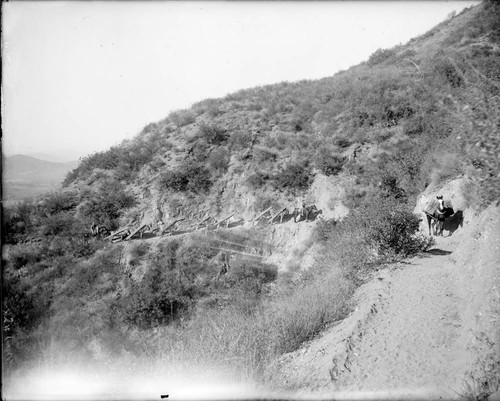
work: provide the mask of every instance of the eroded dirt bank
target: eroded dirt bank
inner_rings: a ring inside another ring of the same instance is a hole
[[[388,266],[375,273],[372,279],[357,291],[355,309],[347,319],[327,329],[316,339],[295,352],[284,356],[279,362],[277,384],[291,390],[294,394],[352,396],[411,398],[417,397],[434,398],[458,398],[472,378],[491,374],[492,363],[500,359],[500,312],[499,272],[500,254],[500,208],[491,207],[481,213],[465,210],[464,226],[449,237],[439,237],[431,250],[406,262]]]

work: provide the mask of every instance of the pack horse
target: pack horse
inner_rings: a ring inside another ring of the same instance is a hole
[[[434,235],[439,236],[439,235],[443,236],[444,223],[446,219],[454,214],[453,208],[445,206],[443,196],[437,196],[437,206],[433,212],[423,211],[426,215],[429,229],[429,235],[432,236],[431,230],[431,226],[433,229]]]

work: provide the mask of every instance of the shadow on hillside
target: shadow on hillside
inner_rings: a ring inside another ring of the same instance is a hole
[[[463,223],[464,219],[463,215],[463,211],[459,210],[456,212],[451,216],[445,220],[443,229],[449,232],[448,236],[451,236],[459,227],[463,227]]]
[[[448,255],[452,253],[451,251],[447,251],[435,248],[422,252],[425,254],[423,255],[428,255],[443,256]]]

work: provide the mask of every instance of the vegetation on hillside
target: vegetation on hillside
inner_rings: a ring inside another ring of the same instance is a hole
[[[447,20],[433,30],[406,45],[375,52],[365,63],[321,80],[279,84],[243,90],[219,99],[207,99],[147,126],[134,138],[106,151],[89,155],[65,178],[63,190],[32,202],[24,202],[3,211],[3,298],[4,345],[7,367],[11,370],[27,361],[44,358],[48,349],[68,360],[79,355],[93,361],[150,355],[153,349],[165,361],[180,359],[196,364],[215,362],[241,374],[264,378],[275,356],[293,350],[331,322],[345,317],[354,288],[377,265],[413,254],[429,245],[429,240],[417,235],[418,219],[411,214],[416,196],[425,188],[465,174],[469,179],[470,201],[487,204],[500,200],[499,77],[500,66],[498,2],[488,2]],[[343,221],[326,220],[317,224],[315,238],[322,248],[308,273],[290,278],[246,252],[262,246],[262,231],[230,231],[166,241],[155,247],[140,242],[130,249],[120,244],[108,244],[88,234],[93,221],[112,229],[142,221],[140,216],[161,202],[170,217],[227,214],[229,210],[258,212],[269,206],[287,206],[296,197],[304,197],[317,174],[342,176],[349,184],[343,202],[351,211]],[[233,254],[230,271],[218,278],[221,248]],[[240,198],[253,195],[254,205],[245,205]]]

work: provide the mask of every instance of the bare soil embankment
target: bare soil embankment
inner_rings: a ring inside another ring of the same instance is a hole
[[[335,394],[342,397],[393,397],[458,398],[472,378],[492,374],[487,362],[498,361],[500,356],[500,295],[499,291],[500,231],[500,208],[492,206],[478,214],[469,210],[464,211],[464,225],[451,236],[439,237],[432,249],[403,263],[388,266],[375,273],[370,281],[360,287],[355,297],[356,307],[348,318],[324,331],[320,336],[297,351],[284,356],[279,363],[278,385],[293,390],[295,394]]]

